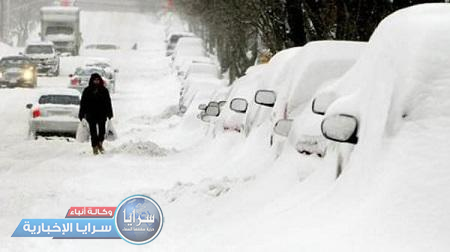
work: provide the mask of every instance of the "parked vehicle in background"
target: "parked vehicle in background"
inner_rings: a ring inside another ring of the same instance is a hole
[[[207,55],[205,50],[203,46],[203,40],[197,37],[184,37],[179,39],[174,52],[172,56],[172,66],[173,70],[177,73],[185,63],[191,61],[196,58],[201,57],[206,57]]]
[[[86,45],[84,48],[88,50],[119,50],[120,48],[119,46],[112,44],[88,44],[90,45]]]
[[[119,71],[120,70],[114,68],[111,66],[111,62],[109,59],[105,58],[89,58],[86,63],[85,65],[88,67],[97,67],[102,68],[105,72],[107,80],[108,78],[108,83],[111,88],[110,87],[112,93],[115,93],[116,87],[116,75]]]
[[[202,56],[198,57],[194,57],[188,58],[184,61],[180,67],[176,72],[177,77],[181,80],[185,79],[187,77],[187,73],[192,64],[214,64],[218,65],[210,58],[205,56]],[[218,69],[216,70],[219,70],[219,67],[217,66]]]
[[[49,76],[58,76],[60,71],[60,60],[59,55],[56,50],[52,42],[31,42],[26,45],[24,52],[24,55],[30,58],[35,65],[36,65],[38,74],[45,74]]]
[[[192,37],[196,36],[192,33],[186,32],[173,32],[167,36],[167,39],[165,40],[166,44],[166,56],[171,56],[174,52],[176,46],[180,38],[185,37]]]
[[[17,87],[26,87],[35,88],[37,85],[37,69],[35,64],[31,60],[31,59],[25,56],[11,56],[9,57],[3,57],[0,61],[0,86],[5,86],[10,88]]]
[[[95,73],[99,74],[102,78],[104,82],[106,87],[109,91],[110,92],[112,92],[114,88],[109,82],[104,69],[99,67],[91,66],[86,66],[82,67],[78,67],[73,74],[68,75],[70,79],[70,83],[68,87],[74,89],[78,90],[81,93],[84,89],[84,88],[88,86],[90,78],[93,73]]]
[[[41,91],[37,98],[31,103],[26,105],[26,108],[30,110],[29,115],[29,137],[36,139],[39,134],[54,134],[58,135],[63,134],[69,134],[75,136],[79,122],[78,116],[80,100],[80,94],[78,91],[71,89],[55,89],[53,90],[49,90]]]
[[[212,78],[219,79],[221,78],[220,73],[219,66],[215,64],[211,63],[193,62],[194,63],[190,64],[184,75],[183,79],[194,78],[200,79],[201,78]]]
[[[42,7],[40,12],[41,28],[40,36],[42,41],[52,41],[57,51],[61,53],[70,53],[73,55],[79,55],[79,51],[82,41],[80,26],[80,9],[77,7],[65,7],[56,6],[52,7]]]
[[[179,106],[179,110],[180,114],[185,113],[192,103],[193,99],[199,100],[199,96],[203,98],[199,103],[209,101],[216,91],[217,90],[224,86],[224,82],[218,78],[214,75],[198,75],[194,75],[186,78],[182,83],[180,91]],[[195,107],[199,104],[194,104]]]

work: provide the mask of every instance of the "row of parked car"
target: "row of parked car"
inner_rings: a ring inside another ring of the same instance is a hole
[[[264,134],[265,141],[278,157],[288,148],[295,150],[299,155],[319,158],[323,158],[332,150],[337,157],[336,176],[340,175],[351,155],[354,146],[360,144],[368,130],[384,132],[392,127],[396,129],[401,123],[412,119],[412,111],[420,111],[409,101],[432,100],[427,94],[434,93],[433,89],[443,88],[433,83],[446,80],[438,77],[450,76],[450,54],[443,53],[450,50],[449,44],[450,38],[435,28],[449,18],[438,11],[449,7],[442,5],[422,5],[391,15],[382,22],[374,33],[369,42],[331,41],[312,42],[302,47],[287,49],[276,54],[269,63],[251,67],[243,77],[234,82],[230,88],[217,88],[209,97],[209,101],[205,103],[203,97],[190,102],[199,108],[198,118],[207,123],[214,133],[213,137],[230,131],[247,136],[263,125],[270,124],[270,130]],[[385,126],[394,121],[398,126]],[[372,129],[373,125],[379,125],[379,129]],[[420,20],[413,23],[407,20]]]
[[[166,55],[171,57],[171,66],[174,73],[180,81],[179,113],[184,115],[194,100],[202,100],[207,101],[220,87],[224,86],[224,81],[221,73],[219,64],[205,49],[203,40],[191,33],[183,32],[175,32],[168,35],[166,40],[167,46]]]

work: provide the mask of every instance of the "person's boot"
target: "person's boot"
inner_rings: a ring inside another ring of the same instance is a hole
[[[102,154],[104,154],[105,151],[103,147],[103,142],[99,142],[98,147],[99,152]]]
[[[99,154],[99,150],[97,146],[94,146],[93,149],[93,153],[94,155],[98,155]]]

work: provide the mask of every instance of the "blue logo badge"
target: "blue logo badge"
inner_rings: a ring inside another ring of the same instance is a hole
[[[157,237],[161,231],[163,224],[163,214],[159,205],[152,199],[146,196],[140,195],[135,195],[125,199],[120,203],[115,212],[115,224],[117,232],[122,239],[132,244],[139,245],[149,243]]]

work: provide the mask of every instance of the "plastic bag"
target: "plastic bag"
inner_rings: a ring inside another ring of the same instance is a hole
[[[88,142],[90,138],[90,136],[89,125],[85,119],[83,119],[79,124],[77,129],[76,136],[76,140],[79,142]]]
[[[111,120],[107,120],[106,127],[105,140],[109,141],[113,141],[117,139],[117,133],[115,129]]]

